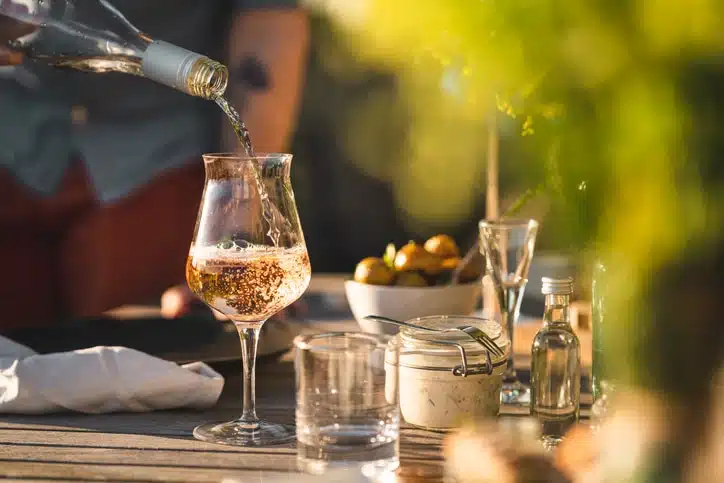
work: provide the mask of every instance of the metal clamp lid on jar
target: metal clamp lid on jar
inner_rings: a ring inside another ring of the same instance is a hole
[[[463,343],[453,340],[443,340],[434,337],[439,334],[424,333],[413,329],[401,329],[400,337],[413,344],[419,343],[452,347],[456,348],[460,356],[461,363],[452,367],[444,367],[428,365],[406,364],[401,361],[399,366],[432,371],[451,371],[454,376],[463,377],[470,375],[490,375],[496,367],[505,365],[507,361],[507,354],[497,360],[493,359],[487,348],[479,341],[472,339],[465,339],[466,335],[461,332],[460,339]],[[502,328],[495,322],[488,319],[458,316],[434,316],[415,319],[414,323],[421,325],[437,322],[442,325],[440,334],[449,336],[451,332],[442,332],[442,329],[464,324],[480,326],[481,330],[487,329],[486,334],[492,326],[498,329],[498,334],[493,334],[493,338],[502,337],[501,344],[496,343],[503,349],[507,343],[507,337],[502,336]],[[464,346],[467,345],[469,351],[474,343],[476,351],[480,348],[480,353],[484,355],[485,361],[479,364],[469,364],[470,355]],[[425,349],[406,349],[407,354],[425,354]]]

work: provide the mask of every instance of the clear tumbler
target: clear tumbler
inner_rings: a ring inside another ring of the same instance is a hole
[[[372,477],[396,470],[399,465],[399,408],[398,361],[399,353],[396,345],[388,343],[389,338],[361,333],[329,333],[299,337],[295,340],[296,356],[295,360],[297,404],[296,413],[298,458],[299,470],[320,475],[328,469],[340,467],[358,467],[365,476]]]

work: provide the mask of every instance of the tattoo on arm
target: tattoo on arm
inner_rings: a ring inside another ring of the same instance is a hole
[[[232,82],[233,82],[251,91],[265,91],[270,89],[271,84],[267,67],[259,59],[254,56],[248,56],[243,58],[236,68],[231,72]]]

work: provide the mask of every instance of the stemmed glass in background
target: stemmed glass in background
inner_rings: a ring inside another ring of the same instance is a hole
[[[530,400],[530,389],[518,380],[514,365],[513,348],[514,327],[517,322],[530,266],[533,256],[536,237],[539,224],[534,220],[483,220],[479,222],[481,246],[486,259],[487,272],[492,278],[504,325],[507,329],[511,344],[511,348],[504,377],[504,382],[501,394],[501,402],[508,404],[527,404]]]
[[[261,327],[268,318],[288,306],[303,294],[310,281],[311,269],[290,180],[291,154],[270,154],[245,157],[232,154],[204,154],[206,181],[186,268],[186,277],[190,289],[208,305],[226,315],[236,326],[241,339],[243,367],[243,411],[240,418],[231,422],[202,424],[194,430],[194,436],[203,441],[242,446],[263,446],[290,441],[295,438],[295,426],[265,422],[257,417],[255,406],[255,362],[258,338]]]

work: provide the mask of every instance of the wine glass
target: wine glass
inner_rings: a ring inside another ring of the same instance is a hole
[[[513,337],[527,280],[528,273],[533,256],[536,237],[539,224],[534,220],[483,220],[479,222],[479,228],[482,251],[486,259],[487,272],[492,278],[504,325],[507,329],[510,340],[510,351],[501,392],[501,403],[523,405],[530,402],[530,389],[518,380],[514,363]]]
[[[301,296],[309,284],[311,269],[290,180],[291,154],[263,154],[247,157],[231,154],[208,154],[203,156],[206,179],[192,243],[186,265],[186,278],[190,289],[208,305],[226,315],[235,325],[240,335],[243,366],[243,411],[240,418],[229,422],[204,424],[194,429],[194,436],[202,441],[241,446],[265,446],[295,440],[295,426],[271,423],[257,418],[255,403],[255,359],[260,328],[268,318],[288,306]]]

